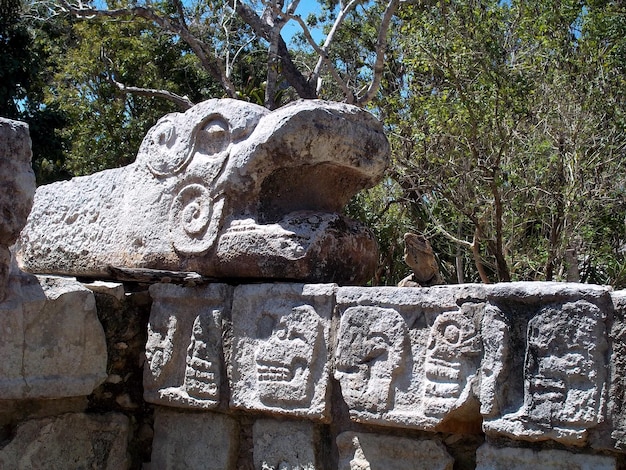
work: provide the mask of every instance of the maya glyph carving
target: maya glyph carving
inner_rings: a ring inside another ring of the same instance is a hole
[[[424,395],[423,406],[424,414],[437,417],[443,417],[455,408],[464,403],[471,392],[472,382],[477,373],[483,351],[480,330],[480,321],[485,305],[465,303],[458,312],[445,312],[437,316],[431,329],[427,344],[426,354],[424,366]]]
[[[278,317],[274,317],[270,314],[261,319],[262,322],[268,320],[274,324],[271,334],[267,340],[262,341],[256,352],[257,380],[261,402],[279,407],[281,403],[305,405],[310,402],[313,391],[313,385],[311,373],[312,362],[320,352],[322,332],[322,327],[316,312],[310,305],[303,305],[292,308],[289,314]]]
[[[183,387],[187,394],[198,399],[208,399],[217,401],[219,397],[219,386],[221,378],[220,355],[219,347],[221,342],[216,330],[212,325],[213,315],[200,315],[194,320],[191,341],[187,351],[187,355]],[[219,312],[213,312],[214,315],[219,316]]]
[[[146,346],[146,356],[147,362],[144,372],[144,397],[149,402],[171,406],[203,409],[216,407],[219,403],[223,366],[222,322],[230,307],[230,288],[222,284],[210,284],[206,286],[190,287],[183,287],[172,284],[157,284],[150,287],[151,296],[154,300],[148,325],[148,338]]]
[[[331,284],[309,284],[278,283],[243,285],[235,287],[232,310],[232,351],[228,370],[231,390],[231,406],[240,409],[263,411],[318,420],[328,420],[329,404],[328,400],[330,319],[332,311],[335,286]]]
[[[397,311],[387,308],[361,306],[348,308],[342,315],[338,336],[338,346],[336,354],[336,366],[335,377],[341,385],[343,397],[350,408],[376,412],[389,409],[393,406],[394,390],[394,382],[404,363],[407,353],[407,327],[404,320]]]
[[[605,315],[597,305],[584,300],[542,306],[528,322],[526,334],[526,351],[523,367],[523,399],[516,410],[498,418],[485,421],[485,430],[529,440],[553,439],[565,443],[583,445],[587,437],[587,431],[603,421],[607,390],[606,352],[608,347],[606,337]]]

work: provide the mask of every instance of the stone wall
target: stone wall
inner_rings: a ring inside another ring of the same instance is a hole
[[[396,469],[625,468],[623,394],[624,320],[626,292],[599,286],[559,283],[520,283],[443,286],[427,288],[366,288],[319,284],[280,283],[231,285],[215,283],[193,286],[157,283],[150,285],[92,282],[81,285],[67,278],[35,277],[47,294],[32,327],[15,334],[13,316],[0,316],[3,347],[19,336],[22,349],[2,357],[24,357],[24,366],[5,361],[0,379],[1,468],[290,469]],[[62,286],[63,295],[51,293],[50,286]]]
[[[136,162],[130,166],[39,188],[35,194],[27,126],[0,118],[0,468],[5,469],[401,469],[626,469],[626,322],[626,291],[613,292],[609,287],[562,283],[519,283],[393,288],[344,287],[368,279],[377,259],[375,241],[368,229],[340,214],[341,207],[357,191],[375,184],[383,175],[390,150],[380,124],[362,109],[336,103],[300,102],[273,112],[243,102],[210,100],[185,112],[163,117],[145,137]]]

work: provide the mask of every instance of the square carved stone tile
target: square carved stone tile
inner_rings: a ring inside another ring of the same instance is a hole
[[[327,398],[329,375],[329,352],[330,322],[336,285],[332,284],[258,284],[237,286],[234,293],[232,311],[232,354],[229,367],[229,377],[231,385],[231,406],[238,409],[259,410],[325,421],[329,419],[329,404]]]

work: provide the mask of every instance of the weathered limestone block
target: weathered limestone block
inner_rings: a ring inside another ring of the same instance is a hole
[[[584,445],[589,442],[589,433],[602,427],[607,415],[608,387],[609,322],[613,309],[609,288],[577,284],[520,282],[483,286],[474,285],[433,287],[428,289],[339,287],[337,294],[337,310],[340,316],[334,372],[352,419],[362,422],[448,432],[480,432],[480,422],[487,434],[531,441],[552,439],[567,445]],[[595,447],[612,446],[599,432],[594,438]]]
[[[611,380],[609,398],[609,415],[612,417],[608,433],[613,441],[609,447],[614,447],[626,452],[626,289],[611,293],[614,310],[614,319],[611,331],[611,344],[612,348],[610,362],[610,372]],[[606,433],[602,433],[602,444],[606,443]]]
[[[272,112],[253,104],[232,100],[208,100],[183,113],[167,114],[146,135],[135,162],[129,166],[38,188],[28,225],[21,235],[19,260],[27,271],[99,277],[111,276],[107,266],[196,272],[208,276],[245,278],[284,279],[320,282],[359,283],[369,278],[377,262],[376,240],[367,229],[339,214],[342,208],[356,192],[379,181],[388,162],[389,146],[379,122],[365,111],[349,105],[317,101],[301,101]]]
[[[315,470],[323,467],[316,456],[319,439],[318,431],[313,423],[309,422],[280,421],[264,419],[256,420],[253,426],[253,441],[254,445],[253,456],[255,469],[268,470]]]
[[[476,456],[477,460],[476,470],[523,470],[532,469],[555,470],[613,470],[617,469],[615,457],[597,455],[588,455],[558,450],[543,450],[539,451],[530,449],[505,447],[500,448],[485,444],[477,450]]]
[[[489,301],[498,304],[504,348],[498,345],[489,350],[497,355],[490,363],[499,365],[497,370],[483,370],[484,377],[493,376],[481,388],[481,410],[485,418],[483,427],[488,434],[503,435],[516,439],[536,441],[551,439],[570,445],[585,445],[590,431],[605,421],[608,396],[608,314],[612,309],[609,288],[576,284],[540,283],[514,283],[494,286],[489,291]]]
[[[35,177],[31,165],[32,153],[28,125],[22,122],[0,118],[0,303],[4,298],[10,270],[11,257],[8,247],[14,244],[26,222],[32,205],[35,192]]]
[[[234,469],[237,459],[239,428],[237,422],[227,415],[210,412],[195,413],[191,412],[180,412],[165,408],[158,407],[155,411],[154,432],[151,461],[149,468],[153,470],[171,470],[175,469],[196,470],[215,470]]]
[[[231,387],[231,406],[242,409],[259,410],[323,420],[328,420],[329,414],[327,395],[329,375],[329,350],[330,322],[336,286],[331,284],[259,284],[238,286],[234,293],[232,309],[232,323],[233,341],[229,372]]]
[[[128,418],[122,414],[112,413],[101,415],[91,415],[80,413],[72,413],[53,417],[28,421],[18,426],[16,434],[8,444],[0,449],[0,468],[20,470],[41,469],[91,469],[118,470],[128,468],[127,453],[129,429]]]
[[[50,277],[38,277],[27,275],[11,276],[10,291],[4,302],[0,303],[0,355],[3,359],[0,363],[0,399],[55,398],[87,395],[106,378],[107,353],[104,332],[97,316],[93,294],[74,280]]]
[[[339,288],[337,294],[337,310],[341,316],[336,351],[334,376],[339,382],[343,397],[349,408],[351,418],[357,421],[391,426],[412,427],[429,430],[469,431],[480,432],[477,395],[479,368],[483,353],[481,323],[488,318],[489,307],[480,298],[485,296],[483,287],[475,285],[462,286],[444,286],[420,289],[406,288]]]
[[[220,403],[221,384],[224,373],[224,360],[222,340],[223,322],[230,314],[232,288],[224,284],[211,284],[200,287],[184,287],[171,284],[157,284],[149,287],[153,302],[148,328],[148,338],[146,346],[147,365],[144,369],[144,398],[149,402],[166,405],[193,408],[214,408]]]
[[[338,470],[359,470],[382,469],[407,470],[452,470],[454,461],[441,443],[430,440],[419,440],[366,433],[345,432],[336,437],[339,453],[339,461]]]

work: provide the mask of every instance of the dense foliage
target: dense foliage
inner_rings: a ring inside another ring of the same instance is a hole
[[[130,163],[146,130],[162,115],[210,97],[234,96],[274,107],[299,97],[345,100],[366,106],[385,122],[394,152],[388,175],[380,185],[355,197],[347,212],[371,224],[381,243],[381,263],[373,284],[394,284],[409,272],[402,262],[402,234],[408,230],[426,233],[438,254],[442,273],[448,282],[531,280],[574,280],[626,287],[626,8],[619,2],[603,0],[425,0],[409,2],[322,2],[305,20],[291,2],[181,2],[174,0],[147,3],[153,16],[112,0],[97,14],[82,14],[64,0],[52,0],[22,4],[17,0],[0,0],[0,114],[30,122],[38,180],[43,182]],[[299,22],[304,32],[284,42],[279,35],[286,21]],[[310,42],[314,27],[326,31],[314,49]],[[381,52],[385,52],[385,68],[380,67]],[[383,26],[385,17],[390,19],[389,31]],[[177,99],[163,99],[166,91]]]

